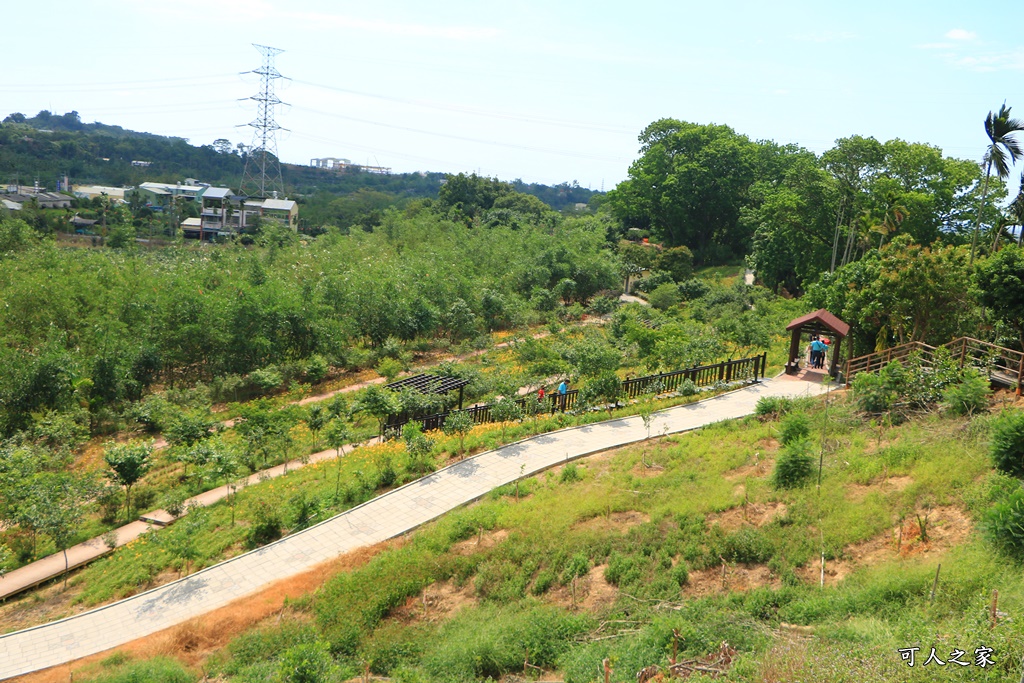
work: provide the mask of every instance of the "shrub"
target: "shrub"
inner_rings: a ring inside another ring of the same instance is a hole
[[[772,556],[773,550],[771,545],[758,530],[747,527],[739,530],[725,538],[724,555],[729,561],[746,564],[758,564],[767,562]]]
[[[687,565],[682,561],[681,560],[671,571],[672,579],[681,587],[688,584],[689,575]]]
[[[787,397],[766,396],[759,399],[755,408],[755,414],[763,420],[777,418],[789,412],[793,409],[793,400]]]
[[[393,382],[403,369],[401,361],[391,357],[383,357],[378,363],[375,369],[378,374],[386,379],[388,383]]]
[[[794,412],[785,416],[782,420],[780,426],[780,441],[783,445],[787,445],[808,439],[810,432],[810,422],[808,417],[805,413],[799,412]]]
[[[687,397],[692,396],[698,393],[698,388],[694,382],[690,379],[686,377],[680,384],[678,391],[682,396]]]
[[[775,488],[782,489],[790,489],[802,486],[812,474],[813,468],[813,458],[809,455],[810,445],[808,441],[800,441],[786,446],[778,457],[772,477],[772,483]]]
[[[593,298],[590,303],[589,310],[596,315],[605,315],[611,313],[616,309],[618,302],[615,298],[608,296],[601,295]]]
[[[947,410],[956,415],[970,415],[985,410],[988,406],[988,400],[991,393],[987,379],[976,372],[967,372],[960,383],[949,385],[943,392],[943,401]]]
[[[330,653],[328,644],[322,641],[302,644],[293,647],[283,652],[280,658],[279,671],[280,680],[287,683],[320,683],[327,680],[327,675],[333,663]]]
[[[1024,478],[1024,412],[1012,410],[1003,412],[994,422],[990,450],[991,456],[996,468],[1005,473],[1020,478]]]
[[[580,474],[576,463],[568,463],[562,470],[559,477],[559,481],[564,484],[582,481],[582,475]]]
[[[276,367],[272,365],[267,367],[256,370],[249,374],[248,379],[250,383],[265,392],[274,390],[281,386],[283,382],[283,377]]]
[[[538,572],[537,576],[531,589],[532,594],[536,596],[544,594],[553,586],[557,579],[557,574],[552,568],[544,568]]]
[[[983,521],[983,527],[990,541],[1006,554],[1018,561],[1024,561],[1024,490],[1018,489],[1003,501],[996,504],[988,512]]]
[[[604,578],[610,584],[617,586],[627,586],[632,584],[641,578],[641,572],[635,557],[631,555],[623,555],[617,552],[613,552],[609,557],[607,565],[604,571]]]
[[[318,354],[311,355],[305,364],[304,373],[306,381],[313,383],[317,383],[326,377],[330,368],[328,361],[322,356]]]
[[[675,306],[681,301],[681,297],[679,293],[679,287],[674,283],[666,283],[659,286],[648,295],[650,305],[659,310],[666,310]]]
[[[251,516],[252,520],[246,536],[246,545],[250,550],[277,540],[281,537],[282,522],[278,512],[271,504],[265,501],[256,501],[253,506]]]
[[[707,282],[701,279],[691,278],[679,283],[679,294],[684,301],[691,301],[702,297],[710,293],[711,287]]]
[[[562,575],[562,583],[566,585],[570,583],[573,578],[581,577],[586,575],[590,568],[590,562],[588,557],[582,553],[577,553],[567,562]]]

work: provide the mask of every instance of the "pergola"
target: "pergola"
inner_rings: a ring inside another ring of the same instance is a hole
[[[417,374],[386,385],[387,389],[398,391],[409,389],[425,395],[444,395],[457,388],[459,392],[458,409],[462,410],[463,396],[463,388],[468,384],[469,380],[452,377],[424,374]]]
[[[787,374],[796,374],[799,370],[799,359],[801,355],[800,345],[801,337],[805,333],[809,335],[830,335],[835,337],[835,342],[831,345],[832,355],[830,363],[830,374],[834,377],[838,371],[841,342],[850,333],[850,326],[825,309],[820,309],[791,321],[786,329],[792,333],[789,357],[786,367]]]

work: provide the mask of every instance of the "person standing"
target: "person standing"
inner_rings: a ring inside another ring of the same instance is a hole
[[[566,380],[563,379],[558,386],[558,390],[560,406],[561,411],[565,411],[568,388]]]

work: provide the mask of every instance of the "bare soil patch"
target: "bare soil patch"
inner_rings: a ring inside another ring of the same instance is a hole
[[[606,581],[604,577],[604,571],[607,565],[599,565],[591,568],[587,575],[577,579],[575,583],[575,602],[573,598],[573,585],[561,586],[546,593],[546,600],[563,608],[570,609],[584,610],[590,612],[598,612],[613,605],[618,595],[618,589]]]
[[[738,506],[712,516],[708,520],[710,524],[716,524],[726,531],[734,531],[745,526],[762,527],[777,518],[784,517],[788,511],[786,505],[780,502],[771,502],[769,503],[753,503]]]
[[[650,517],[645,513],[637,511],[625,511],[623,512],[613,512],[610,516],[602,515],[578,522],[573,525],[573,529],[590,530],[613,530],[624,532],[631,528],[650,521]]]
[[[726,564],[724,574],[721,566],[709,569],[690,571],[687,585],[683,589],[683,594],[690,597],[700,597],[727,592],[743,592],[766,586],[781,588],[781,580],[764,565],[754,565],[748,566]]]
[[[944,506],[925,511],[916,511],[923,521],[927,512],[924,538],[917,517],[913,516],[906,519],[901,527],[893,527],[872,539],[846,547],[843,551],[843,559],[836,561],[826,561],[824,581],[828,585],[836,585],[858,567],[869,566],[897,559],[939,553],[966,542],[972,530],[972,522],[962,510],[953,506]],[[796,572],[805,580],[816,583],[821,579],[820,561],[813,561]]]
[[[876,491],[885,493],[902,491],[914,482],[913,478],[909,476],[893,476],[867,485],[853,484],[847,485],[846,496],[847,500],[856,502],[864,500],[871,492]]]
[[[134,659],[145,659],[160,655],[173,657],[190,667],[199,667],[211,653],[224,646],[237,635],[259,625],[266,620],[283,618],[286,610],[290,616],[294,613],[284,607],[285,600],[296,598],[316,590],[332,577],[342,572],[355,570],[369,562],[375,555],[386,549],[400,546],[404,540],[394,540],[356,550],[324,563],[308,571],[274,583],[256,594],[238,600],[190,621],[133,641],[119,647],[66,664],[12,679],[15,683],[67,683],[71,674],[84,670],[95,671],[96,665],[114,652],[123,652]]]
[[[724,478],[729,481],[738,481],[753,477],[754,478],[759,478],[767,476],[771,473],[774,466],[774,458],[770,457],[762,453],[755,457],[754,461],[745,465],[725,473]]]
[[[509,533],[507,529],[497,529],[492,531],[477,535],[459,542],[451,546],[450,551],[452,553],[465,556],[493,547],[508,537]]]
[[[403,623],[422,622],[437,622],[446,620],[467,605],[472,606],[478,603],[472,584],[468,582],[460,588],[450,581],[443,581],[431,585],[418,595],[409,597],[404,604],[392,611],[390,617]]]

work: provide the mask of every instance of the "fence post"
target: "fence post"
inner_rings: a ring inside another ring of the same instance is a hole
[[[732,379],[732,375],[733,365],[731,357],[727,362],[725,373],[725,381],[729,383]]]
[[[722,381],[724,379],[725,365],[720,363],[718,367],[718,381]]]
[[[760,374],[762,379],[766,377],[767,353],[767,352],[762,353],[761,368],[761,372]]]

